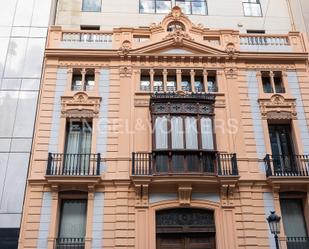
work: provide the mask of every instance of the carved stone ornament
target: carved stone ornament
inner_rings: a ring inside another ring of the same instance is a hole
[[[97,118],[99,115],[101,98],[99,97],[92,97],[88,96],[88,94],[83,92],[79,92],[72,96],[62,96],[61,98],[61,102],[62,110],[61,108],[62,117],[69,118]]]
[[[238,77],[238,73],[237,68],[227,68],[225,71],[226,78],[230,79],[234,79]]]
[[[119,54],[123,55],[127,55],[130,51],[130,50],[132,47],[132,45],[130,41],[126,40],[124,41],[123,41],[122,45],[119,50]]]
[[[194,39],[190,37],[188,33],[180,29],[176,29],[175,31],[169,33],[163,40],[167,40],[172,38],[174,43],[174,45],[181,46],[183,43],[183,39],[191,40],[193,41]]]
[[[228,43],[225,50],[228,55],[229,59],[236,59],[237,57],[237,51],[235,47],[235,44],[233,43]]]
[[[259,99],[259,103],[262,117],[264,119],[277,119],[281,120],[292,119],[296,119],[297,117],[296,107],[296,103],[294,98],[285,98],[281,95],[277,94],[274,94],[271,98],[265,99],[263,98]]]
[[[179,186],[178,189],[178,196],[180,205],[190,205],[191,200],[191,196],[192,188],[191,186]]]

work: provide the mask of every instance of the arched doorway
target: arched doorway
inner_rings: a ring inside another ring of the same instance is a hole
[[[159,249],[216,249],[215,238],[215,232],[214,213],[210,210],[191,208],[177,208],[175,209],[170,209],[158,211],[156,213],[156,248]]]

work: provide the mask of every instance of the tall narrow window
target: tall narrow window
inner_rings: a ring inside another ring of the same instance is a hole
[[[142,70],[141,74],[140,83],[140,90],[143,91],[150,91],[150,77],[149,70]]]
[[[216,77],[216,72],[210,71],[207,77],[208,91],[209,92],[218,92],[217,82]]]
[[[271,86],[271,81],[270,72],[262,72],[262,81],[263,89],[264,93],[273,93],[272,84]]]
[[[170,75],[172,76],[168,76],[167,79],[167,84],[166,88],[168,92],[172,92],[176,91],[176,75]]]
[[[187,91],[190,92],[191,90],[191,82],[190,75],[182,75],[181,87],[183,91]]]
[[[86,228],[87,201],[88,200],[62,200],[62,205],[61,209],[60,220],[59,233],[57,241],[57,248],[61,249],[70,248],[84,248]]]
[[[85,83],[84,90],[89,91],[90,91],[94,90],[95,80],[94,72],[95,71],[91,70],[87,72],[85,76]]]
[[[72,175],[77,174],[75,175],[87,174],[89,169],[91,148],[92,132],[92,123],[84,121],[83,122],[77,121],[72,121],[68,123],[67,128],[66,148],[64,161],[64,174]]]
[[[243,4],[244,14],[246,16],[262,16],[262,14],[261,5],[259,0],[243,0]]]
[[[183,119],[180,117],[172,117],[171,120],[171,125],[172,143],[172,149],[182,149],[184,148],[183,131]]]
[[[204,78],[203,80],[203,75],[196,75],[195,78],[195,91],[198,92],[203,92],[205,91],[204,86],[204,82],[203,84]]]
[[[297,238],[308,237],[307,230],[304,213],[303,208],[303,204],[302,199],[286,199],[280,198],[280,203],[285,234],[288,238]],[[308,248],[306,247],[294,247],[297,248]]]
[[[277,71],[275,72],[274,73],[274,78],[275,92],[278,93],[285,93],[285,89],[283,84],[282,73],[283,72]]]
[[[155,75],[154,78],[154,87],[153,85],[154,89],[153,88],[154,92],[162,92],[164,90],[163,83],[163,76],[161,75]]]
[[[82,11],[89,12],[100,12],[101,10],[101,0],[83,0],[82,3]]]
[[[72,82],[72,91],[82,91],[83,89],[82,75],[80,70],[75,70],[73,71]]]
[[[186,143],[186,149],[198,149],[198,142],[197,137],[198,139],[197,126],[197,121],[195,117],[186,117],[185,120],[185,131],[186,137],[185,135]]]
[[[156,149],[167,149],[168,147],[168,132],[167,119],[164,115],[163,117],[157,117],[155,121],[155,135],[156,145]]]
[[[212,150],[214,149],[213,134],[212,121],[210,118],[206,118],[202,117],[200,122],[201,124],[201,132],[202,144],[202,148],[208,150]]]

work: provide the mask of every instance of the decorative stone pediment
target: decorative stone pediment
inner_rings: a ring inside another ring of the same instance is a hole
[[[275,94],[269,98],[261,98],[258,100],[260,105],[261,114],[263,119],[296,119],[297,117],[296,107],[296,103],[294,98],[283,98],[285,97],[279,94]]]
[[[61,99],[61,104],[62,108],[61,111],[62,117],[69,118],[94,118],[98,117],[99,114],[101,98],[99,97],[88,96],[88,94],[84,92],[79,92],[72,96],[62,96]]]

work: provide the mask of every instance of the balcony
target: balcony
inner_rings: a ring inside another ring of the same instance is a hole
[[[286,240],[287,245],[287,249],[308,249],[309,247],[309,237],[287,237]]]
[[[151,153],[145,153],[141,152],[132,154],[132,176],[135,180],[142,179],[148,179],[154,182],[167,180],[168,182],[176,181],[180,179],[184,180],[193,181],[218,182],[219,179],[228,179],[233,180],[238,179],[238,171],[236,154],[229,154],[196,150],[189,151],[181,150],[177,151],[154,151]]]
[[[53,181],[74,182],[74,181],[81,182],[97,181],[100,176],[100,166],[101,158],[100,153],[94,154],[75,154],[53,153],[49,153],[48,156],[47,168],[46,173],[46,177],[49,181]]]
[[[271,155],[267,154],[264,159],[266,169],[266,175],[272,182],[283,183],[289,183],[289,182],[293,184],[297,183],[301,184],[303,183],[307,183],[309,179],[309,155]]]
[[[84,249],[85,247],[85,239],[83,238],[59,238],[55,240],[57,241],[56,242],[55,249]]]

